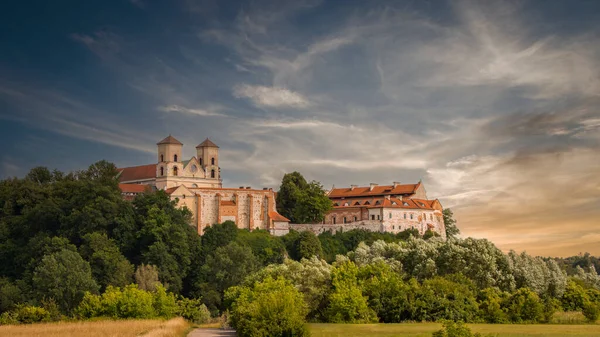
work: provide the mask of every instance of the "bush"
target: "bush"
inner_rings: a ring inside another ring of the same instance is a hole
[[[479,317],[487,323],[504,323],[508,322],[508,317],[502,309],[502,303],[507,294],[502,292],[496,288],[487,288],[482,290],[479,294],[478,298],[479,306]]]
[[[275,280],[268,276],[264,281],[255,283],[252,287],[234,287],[227,291],[227,300],[232,300],[231,313],[231,322],[240,337],[261,336],[309,336],[305,321],[308,310],[301,293],[288,281],[282,278]]]
[[[469,327],[464,324],[463,322],[443,321],[443,328],[433,333],[432,337],[479,337],[483,335],[477,333],[473,334]]]
[[[326,310],[325,315],[328,322],[335,323],[366,323],[378,321],[375,311],[368,306],[367,297],[363,295],[362,291],[358,283],[358,269],[353,262],[348,260],[340,263],[332,270],[332,280],[333,290],[329,296],[329,305]]]
[[[22,305],[18,305],[14,310],[3,313],[0,317],[0,325],[17,324],[21,323],[28,324],[42,322],[46,322],[51,320],[51,314],[45,309],[40,307],[34,306]]]
[[[182,297],[177,302],[177,310],[176,314],[184,318],[189,321],[197,324],[201,324],[208,323],[211,317],[210,312],[206,306],[207,305],[202,304],[199,299],[190,299]]]
[[[165,287],[159,284],[156,285],[156,290],[153,294],[153,305],[156,315],[167,319],[171,318],[175,316],[178,310],[176,299],[174,294],[166,291]]]
[[[445,277],[436,276],[432,279],[425,280],[419,291],[416,295],[416,310],[417,314],[413,318],[419,320],[436,321],[444,319],[456,321],[474,321],[478,311],[478,305],[472,288],[474,288],[472,282],[462,276],[454,275],[456,276],[449,275]],[[459,282],[453,282],[452,277],[462,280]]]
[[[540,299],[537,294],[528,288],[521,288],[509,297],[505,304],[504,310],[508,313],[509,317],[512,322],[520,323],[524,322],[533,323],[541,321],[544,317],[544,307]]]
[[[600,316],[600,304],[589,301],[584,304],[583,309],[582,311],[587,321],[591,323],[595,323],[598,319]]]
[[[85,294],[83,299],[76,310],[76,316],[84,318],[100,317],[123,318],[154,318],[156,317],[169,318],[173,317],[178,311],[177,303],[173,294],[166,291],[162,285],[157,284],[155,292],[140,290],[136,284],[132,284],[127,286],[122,290],[116,287],[108,286],[105,292],[100,296],[89,293]]]

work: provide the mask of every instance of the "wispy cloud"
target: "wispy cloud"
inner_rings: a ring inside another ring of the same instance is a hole
[[[193,115],[204,116],[227,117],[227,115],[217,112],[220,109],[217,107],[211,107],[207,109],[193,108],[188,108],[176,105],[172,105],[168,106],[163,106],[158,108],[159,111],[168,112],[176,112]]]
[[[249,98],[255,105],[263,107],[270,107],[279,108],[283,107],[298,108],[307,108],[310,104],[307,98],[296,92],[283,88],[260,86],[254,86],[245,84],[234,87],[233,93],[236,98]]]

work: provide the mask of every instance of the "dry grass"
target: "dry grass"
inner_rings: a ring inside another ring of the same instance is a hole
[[[127,320],[109,321],[111,320],[88,322],[62,322],[42,324],[0,326],[0,337],[8,336],[15,337],[73,337],[77,336],[92,337],[133,337],[137,336],[152,337],[182,337],[189,327],[189,325],[183,318],[175,318],[168,321],[160,320]]]
[[[556,324],[583,324],[587,323],[586,319],[582,312],[565,312],[559,311],[552,316],[551,323]]]

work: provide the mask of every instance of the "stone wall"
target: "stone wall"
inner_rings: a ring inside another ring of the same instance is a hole
[[[309,230],[313,232],[317,235],[328,231],[334,233],[338,231],[347,231],[355,229],[363,229],[371,231],[383,231],[383,226],[382,221],[365,220],[350,223],[342,224],[290,224],[288,228],[298,231],[304,231]],[[281,228],[274,235],[284,235],[288,233]]]

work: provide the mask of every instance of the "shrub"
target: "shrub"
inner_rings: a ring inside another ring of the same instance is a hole
[[[583,309],[582,311],[587,321],[591,323],[595,323],[598,319],[600,316],[600,304],[589,301],[584,304]]]
[[[505,303],[504,309],[508,314],[511,321],[519,323],[524,322],[534,323],[540,321],[544,318],[544,307],[537,294],[528,288],[521,288],[511,295]]]
[[[482,290],[479,294],[478,298],[479,306],[479,317],[488,323],[504,323],[508,322],[508,317],[502,309],[502,303],[507,294],[502,292],[496,288],[487,288]]]
[[[443,328],[433,333],[432,337],[479,337],[483,335],[477,333],[473,334],[469,327],[464,324],[463,322],[443,321]]]
[[[182,297],[177,302],[177,309],[176,314],[184,318],[189,321],[197,324],[201,324],[208,323],[211,317],[210,312],[206,306],[207,305],[202,304],[199,299],[190,299]]]
[[[15,311],[8,311],[3,313],[0,316],[0,325],[12,325],[19,324],[18,317]]]
[[[19,305],[14,311],[16,312],[18,320],[21,323],[28,324],[42,322],[50,321],[50,313],[46,309],[39,307],[35,306],[31,306]]]
[[[100,296],[89,293],[85,294],[83,299],[76,310],[76,316],[84,318],[100,317],[123,318],[152,318],[157,317],[170,318],[174,316],[178,310],[175,298],[173,294],[166,291],[162,285],[156,284],[156,292],[150,292],[139,289],[135,283],[127,286],[122,290],[116,287],[108,286],[105,292]]]
[[[275,280],[268,276],[264,281],[255,283],[252,287],[234,287],[226,292],[227,299],[232,299],[231,316],[231,322],[240,337],[259,336],[309,336],[305,321],[308,310],[301,293],[288,281],[282,278]]]
[[[329,297],[329,305],[326,310],[325,316],[328,321],[334,323],[367,323],[377,321],[376,313],[368,306],[367,297],[363,295],[357,279],[358,269],[353,262],[348,260],[340,263],[332,270],[332,278],[333,290]]]
[[[436,276],[432,279],[425,280],[419,291],[416,295],[416,313],[413,319],[420,320],[435,321],[445,319],[456,321],[473,321],[476,317],[478,310],[478,305],[472,287],[472,282],[463,277],[453,276],[458,279],[462,278],[462,282],[455,282],[451,280],[452,274],[445,277]]]
[[[178,309],[176,299],[174,294],[166,291],[166,288],[159,284],[156,286],[156,290],[153,294],[153,306],[156,314],[161,317],[168,319],[175,316]]]

